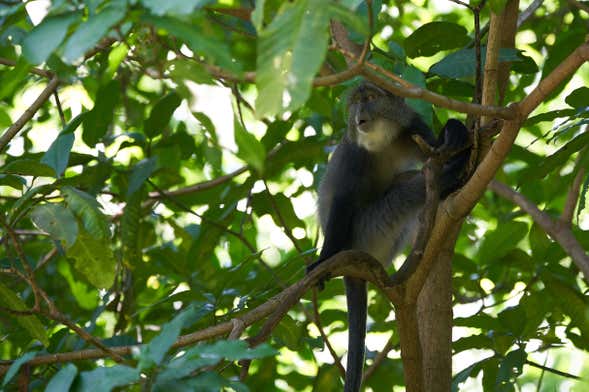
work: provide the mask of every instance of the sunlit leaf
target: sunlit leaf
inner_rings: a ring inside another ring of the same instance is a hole
[[[329,18],[328,9],[321,0],[304,0],[294,3],[284,3],[279,12],[268,26],[259,32],[256,83],[258,90],[258,95],[256,101],[256,113],[258,117],[277,114],[287,109],[294,110],[301,106],[309,97],[312,81],[324,59],[328,41],[328,34],[327,30]]]
[[[67,257],[74,260],[74,266],[76,270],[83,274],[87,281],[97,288],[110,288],[113,284],[116,272],[116,260],[108,242],[103,238],[98,238],[89,234],[84,230],[80,230],[75,243],[66,252]]]
[[[71,24],[80,18],[79,12],[71,12],[69,13],[47,17],[29,33],[23,43],[23,54],[31,64],[38,64],[43,63],[56,48],[62,43]]]
[[[51,235],[51,237],[57,240],[64,241],[66,247],[72,246],[76,240],[78,232],[78,224],[72,212],[60,204],[52,203],[46,203],[35,207],[31,212],[31,219],[37,227]]]

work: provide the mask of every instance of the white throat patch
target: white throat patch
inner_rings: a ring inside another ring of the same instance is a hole
[[[372,128],[368,133],[357,128],[358,144],[371,152],[377,152],[382,150],[389,146],[398,135],[400,130],[398,125],[388,121],[379,120],[374,121]]]

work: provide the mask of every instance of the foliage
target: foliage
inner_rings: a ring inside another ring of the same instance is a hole
[[[24,382],[33,390],[139,390],[141,386],[155,390],[340,390],[341,380],[336,368],[325,361],[324,346],[311,317],[313,304],[306,300],[294,307],[273,332],[269,344],[251,348],[243,340],[223,338],[186,347],[173,345],[181,334],[225,322],[262,303],[304,275],[304,261],[314,256],[318,229],[314,213],[314,194],[332,145],[345,129],[345,93],[355,79],[315,87],[312,80],[326,69],[345,69],[346,56],[329,47],[329,21],[338,20],[348,28],[350,39],[360,45],[372,31],[373,49],[369,60],[429,90],[463,101],[473,96],[475,71],[472,12],[449,1],[398,2],[373,0],[371,9],[363,1],[271,0],[247,1],[53,0],[42,20],[35,20],[32,2],[5,1],[0,7],[0,83],[0,125],[8,128],[29,106],[48,81],[34,67],[50,71],[61,80],[57,98],[44,103],[24,129],[0,155],[0,218],[3,246],[0,252],[0,359],[13,361],[5,370],[2,387],[11,390]],[[453,353],[467,362],[456,362],[455,389],[482,382],[486,390],[513,390],[530,383],[556,389],[572,374],[588,374],[589,324],[587,285],[566,252],[518,207],[488,191],[464,223],[453,263],[456,339]],[[587,68],[566,84],[562,84],[526,123],[498,177],[553,216],[559,216],[577,172],[587,167]],[[519,100],[583,41],[587,30],[587,14],[563,2],[547,1],[521,26],[515,49],[501,50],[500,60],[513,62],[505,103]],[[107,347],[134,347],[121,365],[110,359],[39,365],[17,375],[34,357],[94,348],[93,342],[67,328],[48,304]],[[323,327],[339,354],[344,352],[341,336],[345,321],[341,282],[333,280],[318,297]],[[389,303],[372,292],[369,308],[369,336],[388,338],[395,327]],[[366,383],[375,390],[389,390],[404,383],[398,354],[385,358]],[[573,227],[578,242],[589,247],[585,198],[589,182],[585,174]],[[433,125],[464,115],[411,100],[411,104]],[[501,10],[505,2],[491,1],[482,9],[481,22],[487,24],[491,10]],[[247,379],[240,379],[243,360],[252,360]],[[257,334],[260,324],[245,329],[246,337]],[[551,365],[567,373],[551,374]],[[367,25],[372,10],[375,26]]]

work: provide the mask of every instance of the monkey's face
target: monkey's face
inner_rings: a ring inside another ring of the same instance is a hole
[[[349,113],[348,124],[353,140],[368,151],[375,152],[383,150],[393,142],[400,133],[401,127],[399,123],[391,119],[391,106],[405,105],[401,99],[385,92],[370,84],[362,84],[352,92],[349,98]]]

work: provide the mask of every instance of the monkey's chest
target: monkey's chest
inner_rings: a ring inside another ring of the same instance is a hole
[[[375,198],[378,198],[388,190],[397,178],[404,173],[413,170],[418,169],[421,162],[414,154],[409,154],[405,151],[401,151],[392,149],[385,153],[374,156],[369,165],[370,181],[369,188]]]

